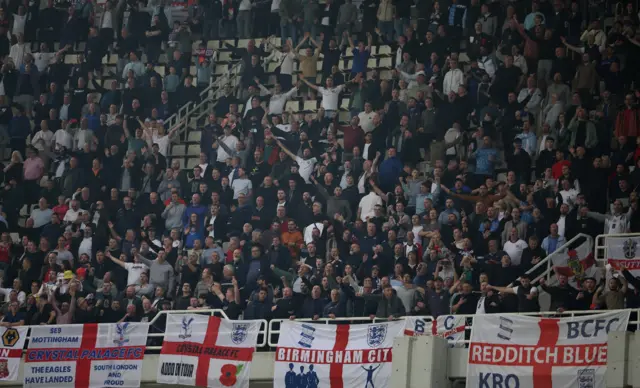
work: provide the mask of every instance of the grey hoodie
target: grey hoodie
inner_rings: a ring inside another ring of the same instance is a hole
[[[164,289],[167,296],[172,295],[175,280],[173,267],[166,261],[161,263],[157,260],[149,260],[139,255],[139,259],[150,268],[149,281],[152,284],[156,287],[159,286]]]
[[[183,226],[182,222],[182,218],[184,213],[186,209],[186,205],[179,203],[170,203],[165,209],[162,214],[162,218],[165,219],[165,228],[169,230],[176,228],[181,230]]]

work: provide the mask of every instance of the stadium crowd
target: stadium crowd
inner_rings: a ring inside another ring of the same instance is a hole
[[[608,282],[587,277],[572,287],[565,272],[558,271],[554,285],[530,282],[545,268],[530,270],[577,234],[640,232],[637,188],[640,182],[639,72],[632,70],[640,57],[640,27],[636,3],[538,1],[522,2],[364,0],[359,6],[348,0],[272,0],[193,0],[186,21],[172,21],[163,1],[125,1],[54,3],[50,0],[44,8],[37,2],[8,1],[0,10],[0,136],[12,155],[2,168],[0,262],[4,300],[2,325],[138,321],[150,321],[161,310],[223,309],[230,318],[260,319],[465,314],[539,310],[538,293],[550,293],[552,310],[640,308],[639,281],[626,271]],[[184,136],[164,123],[177,108],[200,99],[200,91],[210,83],[216,59],[193,51],[192,42],[253,37],[245,49],[223,44],[242,65],[239,90],[229,87],[203,122],[188,131],[201,131],[199,163],[189,170],[170,151]],[[393,71],[368,67],[375,48],[390,45]],[[321,101],[318,111],[289,112],[285,107],[290,100]],[[103,56],[117,56],[115,73],[105,70]],[[65,56],[78,50],[80,41],[85,45],[75,64],[65,63]],[[166,54],[164,77],[154,70]],[[338,121],[342,110],[348,110],[350,122]]]

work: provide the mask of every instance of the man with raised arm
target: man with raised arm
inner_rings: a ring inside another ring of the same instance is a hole
[[[309,176],[313,173],[314,167],[318,160],[313,156],[312,157],[311,149],[307,148],[303,150],[303,158],[297,156],[290,151],[280,140],[276,138],[276,142],[283,152],[284,152],[295,161],[299,164],[299,172],[300,176],[304,179],[307,184],[310,184]],[[309,139],[309,145],[312,146],[312,142]],[[273,135],[269,135],[270,137]]]
[[[107,250],[105,254],[110,260],[121,267],[125,269],[128,273],[127,285],[140,285],[140,276],[144,273],[149,272],[149,267],[141,262],[137,253],[137,249],[133,247],[132,251],[132,255],[134,258],[134,263],[125,262],[114,257],[109,253],[111,252]]]

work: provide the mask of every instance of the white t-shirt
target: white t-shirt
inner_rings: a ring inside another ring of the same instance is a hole
[[[503,250],[508,254],[511,259],[511,264],[514,266],[518,266],[521,262],[522,251],[528,247],[527,243],[521,239],[520,239],[515,242],[507,241],[504,245]]]
[[[46,149],[50,149],[53,142],[54,134],[52,131],[43,131],[41,130],[36,133],[32,139],[31,144],[37,149],[42,152]]]
[[[55,132],[54,137],[56,148],[64,147],[68,150],[72,150],[73,140],[73,138],[70,133],[63,129],[60,129]]]
[[[241,193],[246,195],[250,194],[249,193],[252,189],[252,184],[250,180],[246,178],[238,178],[233,180],[232,187],[234,191],[234,199],[237,199],[238,197]]]
[[[56,55],[53,53],[40,52],[38,53],[33,54],[34,59],[34,63],[40,73],[45,72],[51,60]]]
[[[71,208],[69,208],[65,215],[63,219],[63,221],[72,223],[76,221],[80,213],[84,213],[85,212],[83,209],[79,209],[76,211]]]
[[[305,181],[308,185],[310,182],[309,178],[313,171],[314,167],[317,162],[316,157],[306,160],[296,156],[296,162],[298,163],[299,167],[298,171],[300,175]]]
[[[134,285],[139,284],[139,280],[142,273],[147,272],[149,268],[147,265],[140,263],[130,263],[126,262],[128,263],[124,263],[126,269],[128,273],[127,285]]]
[[[339,99],[339,95],[344,88],[344,84],[336,87],[329,89],[322,87],[318,87],[318,92],[323,95],[321,106],[326,110],[335,111],[338,109]]]
[[[14,19],[12,33],[13,35],[24,34],[27,15],[23,15],[21,16],[17,14],[13,14]]]
[[[375,116],[376,112],[371,111],[370,113],[367,113],[363,111],[358,114],[360,128],[361,127],[365,133],[368,133],[372,131],[375,127],[373,123],[373,117]]]
[[[161,137],[155,134],[152,137],[153,143],[158,144],[159,148],[159,153],[164,156],[166,157],[168,153],[169,145],[170,141],[168,135],[165,135]]]
[[[238,138],[232,135],[231,135],[223,137],[220,141],[224,142],[231,150],[235,150],[236,149],[236,145],[239,141]],[[217,161],[223,163],[227,160],[226,159],[231,157],[232,156],[228,154],[223,147],[219,146],[217,150]]]
[[[361,199],[359,204],[360,212],[360,217],[363,222],[366,222],[367,217],[371,218],[375,216],[375,212],[374,209],[376,205],[382,205],[382,200],[376,193],[372,191]]]

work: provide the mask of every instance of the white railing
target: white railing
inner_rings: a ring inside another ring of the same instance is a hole
[[[554,274],[553,267],[553,258],[557,256],[566,254],[567,249],[568,249],[576,242],[582,238],[584,238],[593,241],[592,237],[584,233],[580,233],[574,237],[558,248],[552,253],[547,256],[541,261],[525,273],[531,274],[542,269],[544,269],[542,274],[538,275],[535,279],[530,279],[534,282],[538,281],[543,278],[548,281],[550,281],[553,274]]]
[[[561,313],[556,311],[552,311],[525,313],[500,313],[501,316],[509,317],[510,316],[529,316],[549,318],[562,318],[598,314],[606,312],[623,311],[621,310],[581,310],[579,311],[565,311]],[[296,319],[295,322],[306,322],[330,324],[334,324],[349,323],[353,322],[358,323],[371,323],[383,321],[387,321],[386,318],[353,317],[351,318],[337,318],[335,319],[321,318],[317,320],[307,319]],[[452,314],[456,317],[464,318],[466,320],[465,329],[465,340],[456,340],[450,341],[450,344],[469,344],[473,327],[473,321],[476,315]],[[279,325],[287,319],[274,319],[269,322],[269,327],[268,332],[269,336],[268,343],[269,347],[276,347],[280,332]],[[640,309],[626,309],[632,312],[629,322],[629,327],[636,331],[640,328]],[[411,318],[420,318],[430,322],[435,319],[431,316],[411,316]],[[397,319],[406,321],[406,317],[402,317]],[[278,328],[274,327],[277,323]]]
[[[339,318],[321,318],[314,320],[309,318],[295,319],[296,322],[308,322],[324,324],[356,323],[367,323],[383,321],[387,321],[387,318],[375,318],[371,319],[370,317],[343,317]],[[278,339],[277,337],[280,333],[280,327],[281,323],[287,321],[287,319],[272,319],[268,325],[268,345],[271,347],[276,347]],[[432,317],[428,317],[432,321]]]
[[[187,129],[190,121],[193,118],[199,119],[210,112],[206,111],[207,104],[213,103],[220,97],[226,85],[230,84],[234,93],[239,83],[239,75],[241,67],[240,62],[236,62],[226,72],[210,82],[209,86],[200,92],[201,103],[190,102],[186,104],[177,112],[169,118],[167,123],[168,131],[172,131],[175,127],[177,136],[181,136]]]
[[[609,259],[608,252],[607,238],[614,237],[612,238],[636,237],[640,236],[640,233],[626,233],[624,234],[601,234],[596,237],[595,246],[595,258],[598,264],[605,265]]]

